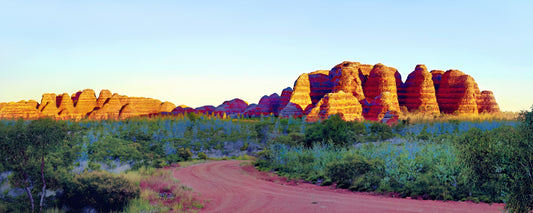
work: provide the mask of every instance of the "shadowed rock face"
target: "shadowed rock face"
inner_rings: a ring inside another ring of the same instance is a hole
[[[245,116],[250,117],[258,117],[264,115],[275,114],[273,115],[277,116],[279,112],[280,102],[280,96],[275,93],[267,97],[266,95],[262,97],[257,105],[249,107],[244,113]]]
[[[304,114],[303,115],[303,110],[299,105],[291,102],[287,104],[287,106],[283,109],[281,110],[279,116],[285,118],[291,117],[298,118],[302,117]]]
[[[280,99],[280,103],[279,107],[280,111],[284,108],[286,107],[290,100],[293,92],[292,88],[288,87],[282,91]]]
[[[215,111],[224,112],[226,115],[231,116],[242,114],[247,108],[248,107],[248,103],[240,99],[237,98],[229,101],[226,101],[222,104],[217,107]]]
[[[333,83],[329,77],[329,70],[320,70],[310,73],[309,72],[310,92],[311,100],[313,105],[314,105],[320,101],[325,95],[331,92],[333,87]]]
[[[444,71],[440,70],[432,70],[430,73],[432,74],[432,78],[434,85],[435,91],[437,92],[440,86],[440,83],[442,79],[442,75],[444,74]]]
[[[430,113],[432,114],[439,113],[439,107],[437,103],[436,94],[434,84],[432,79],[433,75],[427,71],[426,65],[417,65],[414,71],[410,74],[409,74],[405,84],[403,84],[402,88],[399,92],[399,102],[401,106],[405,106],[410,111],[416,111],[424,113]]]

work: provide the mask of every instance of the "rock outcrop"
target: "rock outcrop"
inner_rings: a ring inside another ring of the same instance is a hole
[[[108,90],[106,89],[102,89],[104,90],[101,90],[99,95],[97,101],[96,107],[100,108],[101,107],[106,103],[108,99],[112,97],[112,93]]]
[[[495,99],[493,92],[485,90],[481,92],[480,100],[482,100],[477,103],[479,103],[478,108],[479,113],[499,113],[500,111],[500,109]]]
[[[78,116],[84,117],[94,110],[97,105],[96,101],[97,101],[94,90],[90,89],[85,89],[74,94],[73,101],[75,110],[75,114]]]
[[[1,110],[0,111],[0,119],[36,119],[41,117],[41,113],[37,110],[37,106],[35,101],[21,101],[17,102],[13,102],[5,103]]]
[[[299,118],[303,116],[304,114],[304,112],[300,105],[290,102],[289,102],[286,107],[281,110],[279,114],[280,117],[287,118],[291,117],[295,118]]]
[[[169,102],[162,102],[156,99],[137,97],[132,97],[116,94],[111,95],[110,90],[102,90],[97,100],[94,90],[90,89],[85,90],[76,92],[70,96],[66,93],[59,95],[48,93],[43,94],[40,104],[35,101],[23,101],[16,103],[0,103],[0,119],[16,119],[20,118],[27,119],[36,119],[44,117],[49,117],[66,120],[68,119],[79,120],[84,118],[95,119],[114,119],[125,118],[155,114],[162,112],[171,112],[176,106]],[[121,115],[122,111],[126,114]]]
[[[402,106],[406,106],[407,109],[412,112],[414,111],[424,113],[436,114],[440,113],[438,104],[437,103],[435,88],[432,78],[432,74],[428,72],[425,65],[417,65],[414,71],[408,75],[405,83],[402,87],[401,94],[399,94],[399,104]]]
[[[41,103],[38,107],[38,111],[41,112],[41,116],[43,117],[47,117],[56,118],[58,115],[59,111],[57,107],[56,100],[57,97],[56,94],[50,93],[46,93],[42,95]]]
[[[250,104],[238,98],[223,103],[217,107],[205,106],[194,109],[183,105],[177,107],[169,102],[164,102],[154,99],[113,94],[108,90],[101,90],[97,99],[94,91],[90,89],[76,92],[70,96],[65,93],[58,95],[51,93],[43,94],[40,104],[35,101],[0,103],[0,119],[34,119],[44,117],[53,117],[57,119],[121,119],[140,116],[170,116],[191,113],[232,117],[241,116],[254,117],[268,115],[278,115],[282,117],[301,117],[307,115],[307,120],[312,121],[324,119],[333,114],[340,114],[346,120],[366,119],[387,122],[394,121],[405,112],[461,114],[498,113],[500,109],[492,92],[488,91],[481,92],[477,84],[472,77],[457,70],[449,70],[445,72],[438,70],[428,71],[424,65],[418,65],[403,83],[399,72],[394,68],[381,64],[371,65],[345,61],[335,66],[330,70],[320,70],[300,75],[294,84],[294,88],[289,87],[283,90],[281,95],[275,94],[262,97],[258,104]]]
[[[329,77],[333,83],[333,92],[337,92],[342,91],[346,93],[350,93],[360,101],[365,98],[362,85],[363,85],[361,78],[366,79],[366,77],[363,72],[361,64],[357,62],[348,62],[346,61],[340,64],[339,64],[332,68],[329,74]]]
[[[434,85],[435,91],[437,92],[440,87],[440,83],[442,79],[442,75],[444,74],[444,71],[440,70],[432,70],[430,73],[432,74],[432,78]]]
[[[401,86],[401,77],[398,71],[394,68],[386,66],[382,64],[376,64],[371,71],[366,82],[364,86],[364,93],[366,98],[369,103],[375,100],[377,96],[381,96],[382,103],[387,103],[381,106],[387,107],[383,111],[391,111],[395,114],[399,114],[400,110],[397,91],[399,86]],[[386,93],[385,96],[381,94]]]
[[[248,105],[249,104],[244,101],[240,99],[236,98],[235,99],[228,101],[223,102],[222,104],[217,107],[216,107],[215,111],[224,112],[226,115],[231,116],[235,116],[241,114],[247,109]]]
[[[275,93],[268,96],[263,96],[260,100],[258,104],[254,106],[250,105],[245,111],[244,114],[246,117],[258,117],[271,114],[277,116],[279,112],[280,100],[280,96],[276,93]]]
[[[280,111],[287,106],[287,105],[290,101],[293,91],[294,90],[290,87],[286,87],[282,92],[280,98],[280,103],[279,107]]]
[[[345,121],[361,120],[363,119],[362,114],[362,109],[361,105],[357,99],[350,93],[346,93],[343,91],[338,91],[340,92],[326,94],[316,105],[307,116],[307,121],[313,122],[318,120],[327,119],[330,115],[339,114]]]
[[[307,106],[312,104],[310,95],[311,91],[309,77],[310,76],[307,73],[301,74],[295,82],[294,86],[294,90],[290,99],[290,102],[299,105],[301,109],[305,109]]]
[[[333,87],[333,83],[330,78],[329,75],[329,70],[319,70],[308,74],[309,75],[310,89],[310,95],[313,106],[314,105],[320,101],[325,95],[331,92],[332,92]]]
[[[458,70],[447,70],[442,76],[439,88],[437,92],[437,100],[441,112],[449,114],[478,114],[478,107],[477,105],[478,97],[480,94],[477,84],[471,76],[467,75],[462,72]]]

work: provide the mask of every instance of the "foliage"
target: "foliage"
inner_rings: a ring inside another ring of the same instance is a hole
[[[342,147],[346,147],[352,144],[358,142],[362,142],[358,136],[365,133],[365,126],[355,122],[347,122],[342,119],[339,115],[332,115],[326,120],[321,123],[315,123],[309,124],[305,132],[305,147],[311,147],[318,143],[332,143],[337,146]]]
[[[89,206],[101,211],[121,211],[127,202],[139,196],[140,192],[140,188],[131,182],[122,175],[116,175],[103,171],[96,171],[94,172],[85,172],[74,177],[72,181],[65,186],[64,193],[64,203],[68,204],[71,208],[80,209]]]
[[[78,133],[77,128],[62,121],[57,121],[49,119],[41,119],[32,121],[23,121],[21,120],[2,125],[0,132],[0,159],[3,169],[13,172],[9,179],[12,186],[24,188],[31,210],[35,210],[35,203],[39,202],[40,212],[46,203],[45,197],[47,189],[55,189],[60,188],[62,183],[68,175],[68,171],[72,168],[72,163],[75,159],[77,149],[73,143],[76,142],[74,134]],[[34,197],[33,194],[40,194],[40,198]]]

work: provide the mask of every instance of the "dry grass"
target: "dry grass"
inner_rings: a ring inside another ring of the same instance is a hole
[[[442,122],[445,122],[453,120],[468,121],[510,121],[517,120],[519,112],[506,112],[494,113],[488,114],[490,113],[484,113],[476,115],[470,114],[457,115],[449,114],[437,114],[417,113],[409,112],[402,115],[399,120],[407,120],[412,123]]]
[[[173,177],[171,169],[165,169],[141,168],[139,171],[126,173],[126,177],[140,186],[141,188],[140,200],[135,209],[147,204],[151,206],[150,208],[155,209],[159,212],[195,212],[203,207],[203,202],[197,199],[195,195],[190,188],[180,185],[178,180]]]

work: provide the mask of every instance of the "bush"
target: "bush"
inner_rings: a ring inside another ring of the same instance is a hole
[[[370,131],[373,137],[378,140],[386,140],[391,138],[394,136],[392,130],[392,129],[389,125],[382,123],[378,122],[374,122],[370,127]]]
[[[305,132],[305,143],[306,147],[312,147],[316,144],[321,143],[331,143],[336,146],[343,147],[347,147],[355,142],[359,142],[357,133],[361,133],[361,126],[353,123],[344,121],[339,115],[332,115],[326,120],[321,123],[316,123],[310,124]]]
[[[202,160],[207,160],[207,156],[204,152],[200,152],[199,154],[198,152],[198,158]]]
[[[177,155],[184,161],[189,161],[192,157],[193,155],[191,151],[189,150],[191,149],[185,148],[179,148],[177,151]]]
[[[326,177],[330,178],[334,182],[336,182],[339,188],[347,188],[351,186],[354,182],[357,177],[363,175],[368,172],[372,170],[371,166],[367,159],[357,154],[351,153],[345,156],[341,161],[337,161],[329,163],[326,167]]]
[[[71,182],[65,186],[63,198],[65,203],[69,205],[69,207],[80,210],[85,207],[92,207],[101,212],[116,211],[122,210],[125,205],[127,205],[128,201],[139,196],[140,192],[140,188],[122,176],[102,171],[104,172],[97,171],[99,172],[85,172],[74,177]]]

